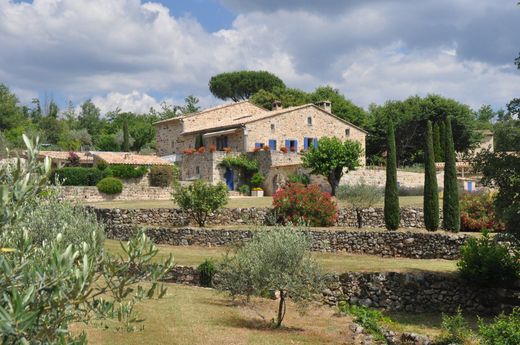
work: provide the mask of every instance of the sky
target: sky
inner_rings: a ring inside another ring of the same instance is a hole
[[[187,95],[196,95],[204,107],[222,103],[208,91],[208,82],[212,75],[233,70],[267,70],[279,76],[288,86],[310,91],[321,85],[331,85],[364,109],[371,103],[381,104],[388,100],[404,99],[412,95],[441,94],[477,108],[488,103],[496,109],[503,108],[513,97],[520,97],[520,72],[512,63],[520,51],[520,8],[515,0],[258,0],[47,0],[22,1],[0,0],[0,82],[9,86],[25,104],[35,97],[54,98],[61,106],[70,101],[77,105],[90,98],[104,113],[119,108],[124,111],[145,112],[151,107],[159,108],[161,102],[181,104]]]

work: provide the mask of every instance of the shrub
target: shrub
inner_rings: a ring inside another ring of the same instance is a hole
[[[398,189],[398,195],[401,196],[423,196],[424,194],[424,187],[420,186],[421,187],[401,187],[401,185]]]
[[[495,318],[494,322],[490,324],[485,324],[481,321],[479,328],[479,332],[481,339],[483,345],[513,345],[520,344],[520,308],[516,308],[510,315],[506,315],[502,314]]]
[[[273,205],[275,209],[282,218],[284,223],[300,223],[312,226],[333,226],[337,217],[337,206],[329,194],[321,191],[319,186],[315,185],[303,186],[305,185],[294,183],[290,183],[277,191],[273,197]]]
[[[249,196],[251,191],[250,186],[245,184],[238,188],[238,190],[242,195]]]
[[[174,200],[180,208],[191,216],[197,223],[200,227],[204,226],[209,215],[226,205],[228,201],[228,193],[227,186],[222,183],[215,185],[199,180],[198,180],[187,186],[177,186],[172,194]]]
[[[459,307],[456,313],[452,316],[444,315],[444,313],[442,317],[441,334],[435,339],[435,344],[440,345],[460,344],[461,345],[471,344],[472,342],[473,335]]]
[[[303,232],[290,228],[281,227],[268,231],[259,231],[255,232],[252,239],[236,250],[235,255],[226,255],[218,268],[218,281],[215,286],[220,290],[227,292],[232,296],[244,295],[248,297],[253,296],[265,296],[271,294],[279,293],[279,300],[278,311],[274,327],[279,327],[285,315],[286,307],[286,300],[289,299],[303,307],[318,293],[322,291],[325,278],[320,267],[310,253],[310,240]]]
[[[444,160],[445,158],[444,179],[443,208],[443,228],[450,231],[457,232],[460,230],[460,218],[459,197],[457,177],[456,166],[456,158],[452,130],[451,118],[447,118],[445,132],[445,145],[444,147],[445,151]]]
[[[67,162],[67,166],[70,167],[76,167],[80,166],[80,159],[78,155],[75,152],[71,151],[68,154]]]
[[[109,168],[112,173],[112,176],[122,179],[126,179],[139,178],[143,177],[148,171],[148,167],[144,166],[135,166],[124,164],[118,164],[114,165],[110,165]]]
[[[264,183],[265,179],[264,175],[258,172],[252,176],[250,181],[252,186],[255,187],[262,187],[263,183]]]
[[[380,187],[364,184],[366,183],[362,182],[355,185],[343,185],[339,186],[336,195],[339,200],[346,200],[350,206],[354,208],[357,216],[358,228],[362,228],[363,224],[363,214],[362,210],[368,208],[372,207],[383,199],[384,192]]]
[[[107,176],[108,176],[109,172],[100,170],[96,168],[70,167],[63,167],[65,168],[58,169],[54,172],[53,181],[62,185],[67,186],[94,186],[102,179]]]
[[[294,173],[289,175],[287,179],[288,182],[291,183],[300,183],[306,186],[310,184],[311,183],[311,179],[309,175],[308,175],[304,173],[300,172],[298,173]]]
[[[485,287],[500,286],[500,287],[507,286],[515,282],[520,276],[520,263],[518,254],[513,254],[509,252],[508,248],[490,238],[488,233],[484,232],[481,238],[470,238],[467,242],[461,249],[461,258],[457,264],[460,276],[472,284]]]
[[[99,181],[97,185],[96,185],[99,192],[111,195],[117,194],[121,193],[123,189],[123,185],[122,181],[116,178],[112,177],[107,177]]]
[[[390,319],[382,315],[380,311],[363,306],[349,305],[345,301],[341,301],[339,304],[340,313],[353,316],[355,322],[362,326],[367,332],[373,336],[375,340],[380,341],[386,342],[381,325],[383,323],[391,323]]]
[[[464,193],[461,198],[460,202],[461,214],[460,216],[461,220],[461,231],[471,232],[475,231],[480,232],[484,230],[502,231],[505,229],[505,225],[497,217],[495,210],[493,193]]]
[[[215,273],[216,269],[215,264],[212,260],[208,259],[205,259],[203,263],[200,264],[197,268],[197,270],[199,274],[199,282],[201,286],[207,287],[211,287],[212,285],[213,277]]]
[[[157,187],[168,187],[172,185],[172,184],[178,177],[179,172],[177,167],[174,165],[170,166],[155,166],[151,167],[149,175],[150,185]]]

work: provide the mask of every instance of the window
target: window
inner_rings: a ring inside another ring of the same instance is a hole
[[[318,140],[317,138],[313,138],[308,137],[304,138],[304,149],[307,150],[312,147],[317,148],[318,144]]]
[[[296,140],[286,140],[285,143],[286,148],[292,152],[297,152],[298,150],[298,141]]]
[[[271,151],[276,151],[277,147],[277,141],[273,139],[270,139],[269,142],[269,147]]]
[[[275,129],[275,124],[271,124],[270,127],[271,127],[271,131],[274,131]]]
[[[312,121],[312,117],[309,116],[307,119],[307,124],[310,126],[312,126],[313,122]]]
[[[175,142],[173,139],[171,142],[171,147],[173,150],[175,146]]]
[[[345,133],[346,137],[350,137],[350,128],[346,128],[348,129],[345,129]]]
[[[263,148],[264,147],[264,143],[255,143],[255,148]]]
[[[228,137],[226,136],[216,137],[216,146],[217,150],[221,151],[226,147],[228,147]]]
[[[197,165],[195,171],[196,175],[200,175],[200,167],[198,166]]]

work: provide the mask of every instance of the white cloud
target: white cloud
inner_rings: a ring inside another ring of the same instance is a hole
[[[478,106],[485,102],[501,107],[511,98],[520,95],[520,74],[512,68],[512,61],[520,48],[516,37],[520,24],[514,12],[520,9],[510,4],[480,0],[426,0],[412,3],[406,0],[370,1],[331,1],[325,8],[296,1],[284,2],[256,2],[225,0],[227,4],[241,10],[230,29],[209,33],[192,17],[173,17],[166,7],[156,2],[142,2],[138,0],[36,0],[30,4],[0,0],[0,81],[27,95],[48,91],[65,95],[76,103],[91,97],[105,112],[118,106],[127,111],[145,111],[165,98],[180,104],[185,96],[192,94],[201,98],[201,105],[208,106],[218,102],[209,93],[206,82],[216,73],[244,68],[268,70],[280,76],[290,86],[310,90],[322,84],[332,84],[362,106],[395,98],[404,98],[413,94],[439,93]]]

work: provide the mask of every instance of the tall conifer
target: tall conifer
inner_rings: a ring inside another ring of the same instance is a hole
[[[435,162],[442,162],[443,160],[442,158],[444,155],[442,151],[441,141],[440,134],[440,128],[437,122],[433,126],[433,147]]]
[[[438,229],[439,223],[439,211],[438,188],[436,175],[432,127],[431,121],[428,120],[426,126],[425,141],[426,139],[425,156],[425,173],[424,188],[423,209],[425,226],[427,230],[434,231]]]
[[[388,230],[395,230],[399,228],[400,216],[399,202],[397,180],[396,144],[395,141],[394,125],[391,119],[388,120],[387,141],[387,151],[386,174],[385,194],[384,205],[384,213],[385,225]]]
[[[456,165],[456,161],[453,138],[452,131],[451,120],[449,117],[446,122],[445,143],[444,191],[443,198],[443,229],[456,232],[460,231],[460,219],[459,198]]]

